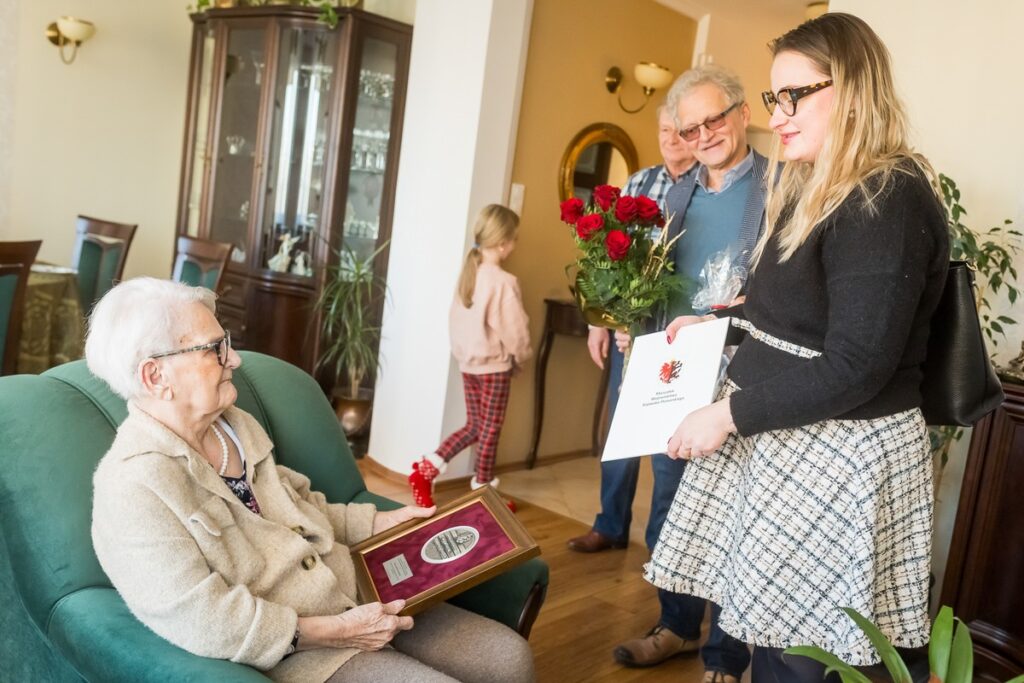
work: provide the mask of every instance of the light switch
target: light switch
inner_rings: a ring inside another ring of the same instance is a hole
[[[518,183],[512,183],[510,188],[509,199],[509,208],[520,216],[522,215],[523,201],[524,203],[525,185]]]

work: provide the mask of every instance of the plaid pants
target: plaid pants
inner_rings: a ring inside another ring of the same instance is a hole
[[[477,443],[475,468],[477,481],[482,484],[491,481],[501,429],[503,424],[508,401],[511,377],[511,371],[489,374],[462,374],[467,414],[467,424],[446,438],[436,453],[447,462],[473,443]]]

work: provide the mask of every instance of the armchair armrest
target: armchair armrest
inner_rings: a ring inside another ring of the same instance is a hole
[[[85,680],[92,681],[135,683],[150,681],[154,683],[216,681],[228,683],[266,683],[269,679],[253,668],[227,661],[196,656],[172,644],[150,630],[133,616],[119,594],[112,588],[93,587],[80,590],[66,596],[55,605],[48,623],[48,638]]]

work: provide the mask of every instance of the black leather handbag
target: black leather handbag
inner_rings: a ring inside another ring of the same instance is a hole
[[[944,290],[932,319],[921,388],[923,402],[921,407],[926,424],[970,426],[1000,405],[1004,397],[1002,387],[993,368],[985,346],[975,299],[973,268],[965,261],[951,261]]]

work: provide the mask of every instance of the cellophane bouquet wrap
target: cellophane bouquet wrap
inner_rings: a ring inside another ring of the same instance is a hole
[[[622,196],[620,188],[609,185],[600,185],[595,188],[588,203],[573,197],[561,203],[561,220],[572,228],[572,235],[579,249],[577,260],[567,270],[574,269],[573,291],[581,311],[589,324],[636,333],[641,322],[656,315],[682,287],[678,278],[673,275],[674,262],[669,258],[674,239],[669,242],[665,228],[666,220],[656,202],[645,196]]]
[[[692,298],[691,304],[694,314],[703,315],[715,310],[726,308],[739,294],[747,278],[747,269],[741,265],[733,249],[725,249],[711,255],[701,270],[699,277],[699,288]]]

